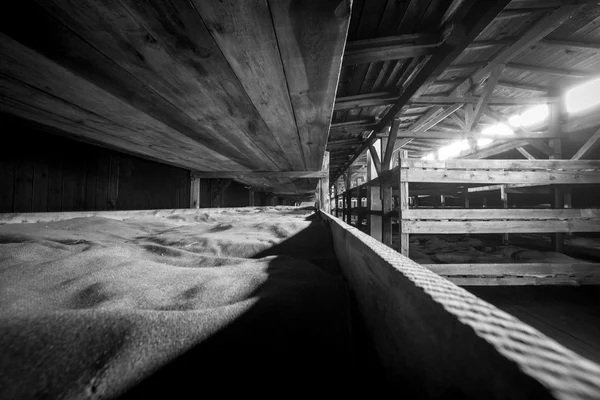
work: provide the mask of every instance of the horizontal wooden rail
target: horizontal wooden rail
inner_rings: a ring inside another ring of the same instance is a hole
[[[402,220],[558,220],[591,219],[600,220],[600,209],[429,209],[425,210],[421,209],[410,209],[402,213]],[[598,226],[600,229],[600,221]]]
[[[405,182],[411,182],[434,183],[440,182],[447,183],[463,183],[482,184],[501,183],[546,185],[547,184],[600,184],[600,171],[579,171],[575,172],[567,171],[531,171],[477,170],[462,170],[416,169],[401,169],[401,180]]]
[[[465,276],[469,275],[478,276],[528,276],[543,277],[560,275],[577,276],[581,277],[590,276],[594,276],[600,281],[600,263],[520,263],[516,264],[510,263],[498,263],[496,264],[421,264],[425,267],[442,276]]]
[[[484,160],[456,159],[440,161],[433,161],[414,159],[401,159],[401,168],[443,169],[448,170],[491,170],[514,170],[518,171],[527,170],[559,170],[568,171],[591,170],[600,171],[600,161],[596,160]]]
[[[458,221],[431,221],[403,220],[401,226],[403,233],[414,234],[444,234],[503,233],[544,233],[563,232],[567,233],[574,232],[596,232],[600,230],[600,219],[597,218],[593,219],[557,220],[539,220],[535,221],[525,220],[497,221],[499,220],[481,221],[462,220]]]

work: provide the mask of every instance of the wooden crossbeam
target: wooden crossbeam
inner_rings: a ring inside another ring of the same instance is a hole
[[[486,63],[482,61],[480,62],[475,62],[465,63],[455,64],[451,65],[446,68],[445,72],[450,72],[459,71],[467,69],[471,69],[478,68],[485,66],[487,64]]]
[[[463,221],[404,221],[401,223],[403,231],[412,234],[461,234],[504,233],[508,232],[515,233],[530,233],[579,232],[597,232],[600,219],[597,218],[593,219],[557,220],[527,221],[521,220],[505,221],[501,223],[497,221],[469,221],[468,224]]]
[[[474,111],[473,117],[468,121],[467,126],[467,130],[470,130],[477,125],[487,106],[491,98],[493,92],[502,72],[504,68],[504,64],[500,64],[495,68],[492,71],[487,81],[485,86],[484,91],[481,95]]]
[[[348,110],[348,109],[368,107],[386,105],[394,103],[397,99],[396,97],[392,97],[387,93],[372,93],[364,95],[349,96],[337,98],[334,106],[334,111]]]
[[[459,1],[450,15],[443,28],[448,33],[444,42],[433,55],[423,62],[422,67],[415,71],[411,79],[407,79],[403,84],[403,89],[398,98],[373,130],[374,133],[379,133],[389,126],[410,100],[426,81],[441,74],[477,37],[501,12],[509,4],[510,0],[499,0],[491,3],[487,2]],[[377,138],[372,134],[341,169],[337,171],[338,176]]]
[[[451,139],[486,138],[489,136],[482,136],[481,132],[461,130],[447,131],[401,131],[398,132],[398,138],[429,139]],[[552,138],[549,132],[525,132],[517,137],[517,139],[527,138],[534,139]],[[388,137],[388,134],[377,134],[378,138]]]
[[[586,156],[598,143],[600,139],[600,129],[598,129],[586,142],[577,152],[572,158],[572,160],[578,160]]]
[[[542,97],[490,97],[487,102],[488,105],[531,105],[551,103],[559,101],[559,97],[540,96]],[[481,100],[480,96],[466,96],[462,97],[454,96],[419,96],[421,97],[414,98],[409,101],[414,104],[452,105],[458,103],[467,103],[476,104]]]
[[[439,114],[427,121],[422,124],[415,127],[410,126],[412,130],[422,130],[426,131],[434,127],[449,116],[455,113],[459,109],[464,105],[460,103],[452,105],[439,113]]]
[[[501,39],[496,39],[488,40],[476,41],[470,44],[467,49],[470,50],[478,50],[493,47],[508,45],[512,44],[518,38],[505,38]]]
[[[548,91],[548,88],[544,86],[535,85],[522,83],[514,82],[499,80],[497,84],[497,86],[507,87],[507,88],[523,90],[532,91],[544,92],[544,93]]]
[[[466,125],[465,121],[460,118],[456,113],[452,114],[451,113],[450,117],[461,129],[466,130]]]
[[[440,38],[430,34],[410,34],[403,35],[361,40],[347,42],[343,58],[343,65],[349,65],[389,60],[394,60],[419,57],[432,54],[441,43]]]
[[[576,41],[557,39],[543,39],[539,41],[539,43],[546,46],[568,49],[575,50],[579,50],[599,52],[600,50],[600,43]]]
[[[497,170],[498,174],[504,171],[545,171],[550,170],[571,171],[571,172],[584,170],[587,171],[591,170],[600,171],[600,161],[596,160],[580,160],[576,161],[570,160],[524,160],[520,159],[510,160],[476,160],[451,159],[438,161],[426,160],[404,160],[401,164],[402,168],[458,170]]]
[[[526,142],[528,141],[522,140],[513,140],[505,142],[500,143],[496,146],[490,147],[475,151],[461,157],[465,159],[482,159],[506,152],[514,149],[518,147],[522,147],[530,143]]]
[[[506,68],[517,69],[530,72],[547,74],[552,75],[566,76],[574,78],[590,78],[595,76],[597,74],[582,71],[578,71],[572,70],[537,66],[517,63],[508,63]]]
[[[545,155],[550,156],[554,155],[554,149],[550,146],[540,139],[526,139],[527,142]],[[555,137],[556,135],[560,136],[560,132],[556,132]]]
[[[229,178],[233,179],[240,178],[317,178],[321,178],[325,176],[327,172],[317,171],[212,171],[208,172],[194,171],[193,176],[200,178],[216,178],[220,179]]]

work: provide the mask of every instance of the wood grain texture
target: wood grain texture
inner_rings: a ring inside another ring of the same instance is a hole
[[[584,219],[600,219],[600,209],[469,209],[417,210],[405,210],[403,214],[403,219],[408,220],[561,220]]]
[[[194,0],[193,4],[200,14],[208,30],[218,45],[258,112],[280,147],[284,150],[293,170],[306,170],[304,155],[300,146],[300,140],[291,103],[277,41],[267,0],[247,2],[231,0],[224,1],[210,0]]]
[[[569,286],[592,285],[598,285],[600,281],[599,277],[513,277],[457,277],[451,276],[446,279],[459,286],[543,286],[552,285]]]
[[[557,171],[553,172],[543,171],[518,171],[452,170],[402,169],[401,173],[407,182],[425,182],[466,183],[480,184],[507,183],[544,185],[551,184],[596,184],[600,183],[600,174],[596,171]]]
[[[307,169],[312,170],[319,170],[321,166],[333,110],[334,101],[341,62],[351,11],[351,2],[346,0],[270,0],[269,4],[293,107]]]
[[[590,170],[600,170],[600,161],[596,160],[493,160],[462,160],[458,159],[438,161],[432,160],[416,160],[404,159],[401,166],[404,168],[424,168],[437,169],[458,170],[462,169],[475,170],[512,170],[516,171],[531,170],[560,170],[567,171]]]
[[[581,278],[586,277],[594,277],[600,281],[600,263],[566,263],[562,264],[542,263],[523,263],[489,264],[420,264],[438,274],[445,276],[464,276],[468,275],[481,276],[511,276],[534,277],[550,277],[558,275],[563,275],[577,277]]]
[[[596,232],[600,231],[600,218],[594,218],[592,219],[556,220],[542,220],[534,221],[528,220],[512,221],[482,221],[472,220],[450,221],[413,221],[415,220],[402,221],[402,231],[412,234],[446,234],[463,233],[467,234],[476,233],[544,233],[567,232]]]

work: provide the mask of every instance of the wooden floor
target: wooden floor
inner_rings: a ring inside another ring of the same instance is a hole
[[[600,287],[596,286],[580,287],[528,287],[464,287],[470,292],[530,325],[537,329],[566,347],[596,363],[600,363]]]

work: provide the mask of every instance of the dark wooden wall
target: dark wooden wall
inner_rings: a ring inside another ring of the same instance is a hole
[[[34,212],[153,209],[189,208],[190,178],[189,171],[76,141],[42,131],[26,123],[0,116],[0,123],[4,122],[5,134],[11,137],[11,142],[5,141],[0,151],[0,212]]]

